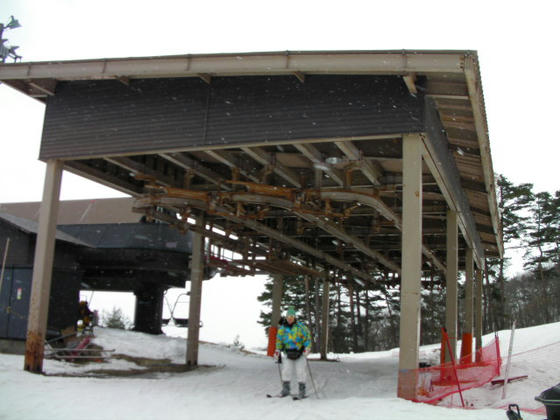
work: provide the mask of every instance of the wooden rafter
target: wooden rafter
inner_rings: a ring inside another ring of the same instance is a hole
[[[67,161],[64,165],[64,169],[75,174],[102,184],[106,186],[117,190],[129,195],[136,196],[143,192],[142,187],[133,184],[122,178],[87,164],[79,160],[74,161]]]
[[[148,166],[129,157],[105,157],[104,159],[131,172],[137,177],[143,177],[152,178],[162,185],[172,186],[175,184],[175,180],[171,177],[167,175],[162,174],[161,172],[149,167]]]
[[[315,165],[328,174],[333,181],[341,186],[344,184],[344,176],[341,172],[324,161],[319,151],[316,147],[311,144],[296,144],[295,147]]]
[[[409,91],[412,95],[416,95],[418,92],[415,82],[416,82],[416,75],[415,73],[411,73],[403,76],[403,79]]]
[[[200,73],[199,75],[198,73],[198,77],[203,80],[203,81],[209,85],[210,85],[212,80],[212,76],[209,74],[204,73]]]
[[[50,96],[51,96],[55,95],[55,91],[57,83],[57,81],[53,79],[34,79],[29,82],[29,85],[34,88]]]
[[[359,163],[359,167],[362,172],[369,180],[374,185],[381,185],[380,179],[382,175],[382,171],[372,162],[370,160],[364,159],[360,151],[352,142],[348,141],[338,141],[334,144],[352,161]]]
[[[300,182],[298,174],[294,171],[275,161],[272,154],[269,153],[258,147],[253,148],[245,147],[240,148],[255,160],[261,164],[265,166],[270,166],[274,172],[278,175],[283,178],[291,184],[297,187],[301,187],[302,186]]]
[[[165,159],[186,170],[190,170],[194,172],[194,174],[199,176],[207,181],[220,186],[227,190],[232,189],[224,183],[226,180],[215,172],[201,164],[201,163],[189,157],[182,153],[163,153],[159,155]]]
[[[364,272],[355,268],[339,259],[332,256],[316,248],[296,239],[290,237],[280,232],[254,220],[240,217],[235,214],[228,209],[219,205],[213,207],[213,212],[230,221],[243,226],[298,250],[324,261],[329,264],[357,277],[367,281],[371,281],[371,276]],[[136,199],[135,206],[137,208],[153,207],[156,204],[165,207],[177,205],[177,199],[171,199],[169,205],[165,196],[155,200],[152,196]],[[180,198],[183,203],[208,211],[208,204],[202,201],[193,200],[189,201]]]
[[[230,152],[226,150],[206,150],[205,152],[210,156],[220,162],[235,170],[239,171],[239,173],[254,182],[259,182],[258,177],[250,173],[243,168],[241,162]]]

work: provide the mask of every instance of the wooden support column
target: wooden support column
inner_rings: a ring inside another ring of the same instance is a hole
[[[410,400],[415,398],[419,357],[420,304],[422,244],[422,157],[423,145],[419,135],[405,135],[403,139],[403,206],[402,253],[400,339],[398,390],[398,396]]]
[[[204,273],[204,236],[200,232],[204,231],[205,227],[205,215],[202,213],[196,217],[196,224],[197,230],[193,234],[193,238],[191,262],[191,280],[189,311],[189,322],[187,342],[187,348],[186,361],[187,365],[196,366],[198,362],[199,337],[201,302],[202,284]]]
[[[321,360],[327,360],[328,347],[329,327],[329,305],[330,301],[329,296],[330,285],[328,276],[325,276],[323,283],[322,308],[321,333],[321,343],[320,348]]]
[[[476,272],[475,303],[475,329],[476,347],[476,351],[482,348],[483,316],[483,268],[478,268]],[[479,360],[479,353],[476,353],[477,357],[477,363]]]
[[[446,250],[447,254],[446,265],[446,318],[445,325],[449,339],[453,357],[456,361],[457,330],[458,280],[457,282],[458,268],[458,214],[454,211],[448,209],[447,214]],[[450,362],[451,358],[449,353],[449,349],[446,347],[444,362]]]
[[[269,328],[269,338],[267,354],[269,356],[273,356],[275,351],[277,331],[281,316],[281,306],[283,291],[283,276],[279,275],[274,275],[273,280],[272,301],[272,305],[271,324]]]
[[[55,245],[56,229],[63,165],[62,161],[50,160],[47,163],[42,202],[40,208],[38,232],[36,240],[29,314],[28,318],[26,348],[24,369],[34,373],[42,373],[44,354],[44,343],[46,332]]]
[[[281,316],[281,305],[283,293],[283,275],[275,275],[273,284],[272,299],[273,299],[272,303],[271,326],[278,326]]]
[[[469,247],[466,251],[465,262],[465,279],[466,277],[465,288],[464,315],[464,325],[462,337],[461,359],[461,363],[468,363],[472,362],[472,349],[473,327],[474,324],[473,319],[473,314],[474,304],[473,300],[474,296],[474,270],[473,249]]]

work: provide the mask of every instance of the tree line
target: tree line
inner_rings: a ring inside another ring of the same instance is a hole
[[[500,222],[503,230],[505,254],[503,259],[487,259],[483,283],[483,329],[484,333],[510,328],[514,319],[519,328],[560,321],[560,217],[560,190],[553,194],[533,191],[533,185],[527,183],[516,185],[503,176],[497,176],[497,191]],[[388,350],[399,346],[400,293],[399,279],[392,274],[378,273],[367,289],[354,282],[336,279],[331,284],[329,294],[329,350],[338,353]],[[323,286],[322,279],[299,276],[284,276],[283,308],[293,305],[312,331],[314,352],[319,350]],[[442,274],[436,274],[422,279],[421,334],[421,344],[439,343],[441,327],[445,325],[445,279]],[[265,332],[270,324],[273,280],[269,279],[265,285],[265,290],[258,299],[267,308],[261,312],[259,323],[265,327]],[[508,278],[506,272],[513,258],[523,258],[523,272]],[[464,281],[459,279],[459,330],[462,325],[462,305],[464,298]]]

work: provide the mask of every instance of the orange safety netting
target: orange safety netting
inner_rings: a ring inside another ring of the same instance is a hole
[[[418,373],[416,397],[414,401],[432,404],[436,404],[444,397],[457,393],[461,393],[466,390],[482,386],[490,381],[495,377],[500,374],[501,361],[498,336],[496,336],[490,343],[476,352],[474,362],[470,361],[471,357],[463,357],[456,365],[455,360],[441,365],[418,369]]]

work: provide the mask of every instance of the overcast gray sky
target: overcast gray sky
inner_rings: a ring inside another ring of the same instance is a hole
[[[479,54],[495,172],[504,174],[514,182],[533,182],[537,191],[558,189],[558,158],[560,147],[560,136],[555,128],[558,118],[556,71],[560,63],[557,47],[556,13],[552,1],[519,2],[485,1],[456,2],[452,1],[289,1],[180,1],[100,0],[93,2],[74,0],[3,0],[0,4],[0,21],[6,23],[13,14],[23,27],[4,33],[11,44],[20,46],[19,52],[26,61],[57,60],[198,53],[303,50],[462,49],[477,50]],[[1,147],[0,164],[0,202],[35,201],[41,199],[44,165],[37,160],[45,106],[5,86],[0,86]],[[65,172],[62,190],[62,199],[114,196],[118,194]]]
[[[537,191],[558,191],[560,141],[556,72],[559,67],[557,17],[554,1],[407,1],[275,1],[184,1],[100,0],[95,1],[65,0],[0,0],[0,22],[7,23],[12,14],[23,24],[21,28],[3,33],[11,45],[20,45],[19,54],[27,61],[40,61],[199,53],[304,50],[468,49],[478,51],[488,120],[490,140],[495,172],[502,173],[516,183],[533,182]],[[42,195],[44,164],[37,160],[41,136],[44,105],[1,84],[0,89],[0,202],[39,201]],[[61,199],[114,197],[122,194],[65,172],[63,178]],[[234,302],[238,307],[254,302],[254,297],[245,296],[250,300]]]

